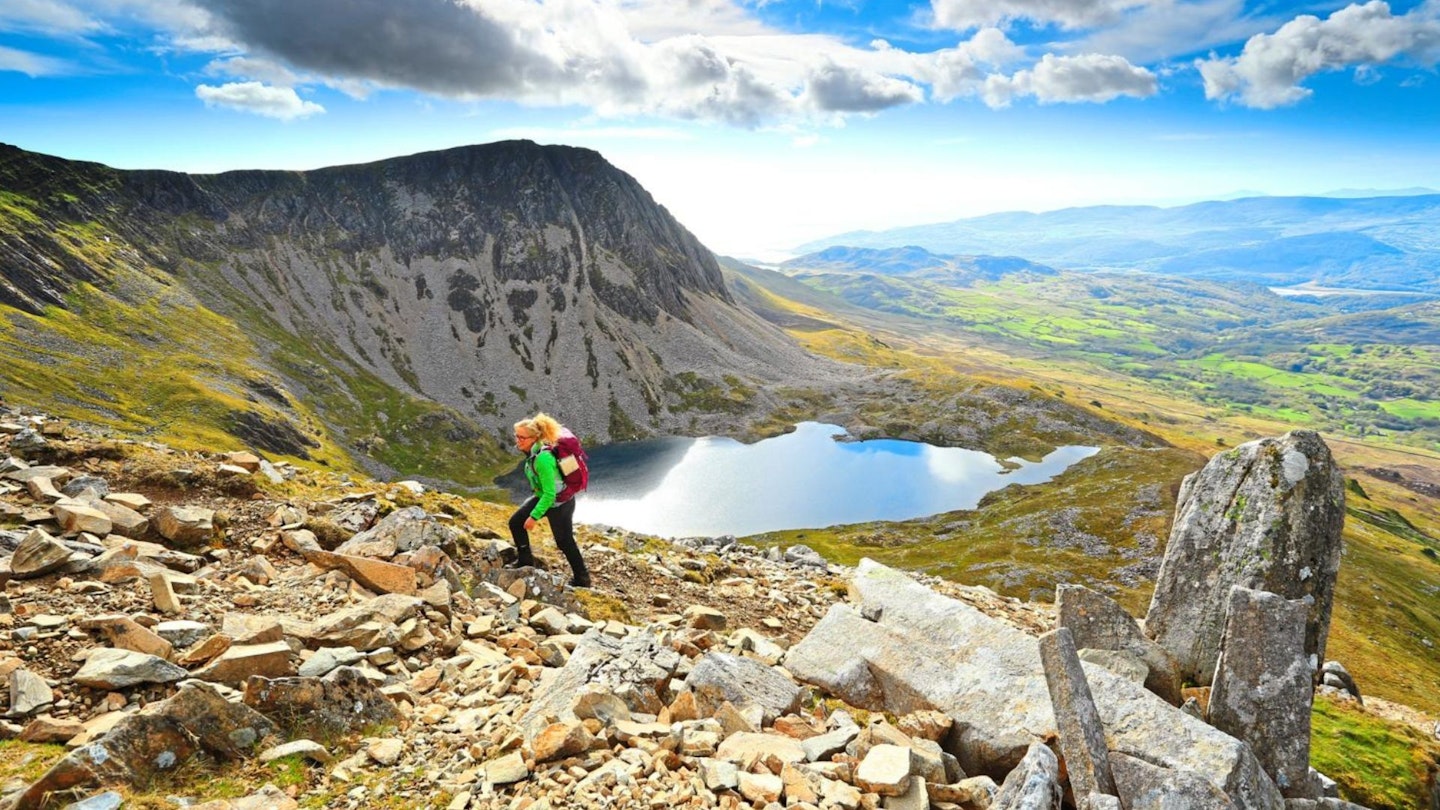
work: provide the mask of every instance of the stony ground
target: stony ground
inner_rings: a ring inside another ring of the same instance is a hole
[[[100,774],[45,800],[53,807],[105,790],[92,806],[147,806],[155,790],[223,807],[565,807],[583,786],[588,800],[629,807],[750,805],[769,794],[785,767],[751,763],[743,791],[734,774],[701,774],[698,763],[714,752],[653,731],[628,735],[598,726],[580,751],[539,756],[516,725],[547,678],[564,664],[582,634],[592,630],[620,639],[656,632],[680,655],[680,675],[706,650],[729,651],[774,664],[844,595],[848,572],[801,548],[764,552],[723,537],[670,542],[603,527],[580,528],[595,587],[571,590],[564,561],[545,534],[535,539],[541,568],[513,571],[503,565],[513,552],[502,535],[509,509],[405,484],[387,484],[264,462],[246,453],[192,453],[87,434],[82,428],[0,407],[0,519],[0,676],[9,686],[0,739],[24,740],[30,769],[0,785],[0,793],[21,808],[34,771],[143,712],[168,712],[166,699],[198,683],[234,704],[252,703],[250,678],[320,677],[342,663],[357,667],[395,709],[394,717],[336,730],[280,728],[254,747],[260,758],[202,755],[170,773]],[[1048,610],[981,590],[934,581],[935,588],[1037,632],[1049,626]],[[777,722],[796,741],[828,731],[848,716],[812,693],[798,715]],[[851,786],[853,773],[804,777],[835,794],[814,807],[876,806],[879,794]],[[402,513],[421,516],[398,529],[401,546],[422,536],[419,547],[399,551],[354,544],[387,528]],[[185,781],[198,761],[224,778]],[[756,730],[776,718],[735,719],[725,721]],[[652,720],[672,721],[687,709],[664,706]],[[297,753],[273,747],[292,739],[308,740]],[[719,726],[712,716],[689,721]],[[990,794],[975,787],[974,803]]]

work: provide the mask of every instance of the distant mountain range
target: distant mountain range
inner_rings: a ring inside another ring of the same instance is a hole
[[[920,248],[936,254],[1011,256],[1062,269],[1150,272],[1216,280],[1241,280],[1280,287],[1306,283],[1335,287],[1440,292],[1440,194],[1354,198],[1318,197],[1256,197],[1167,208],[1144,206],[1094,206],[1040,213],[1012,212],[890,230],[849,232],[799,246],[796,253],[810,253],[841,246],[853,248]]]
[[[894,276],[904,276],[944,282],[954,286],[964,286],[979,280],[993,281],[1009,274],[1056,275],[1055,269],[1013,256],[965,256],[937,254],[913,245],[887,249],[834,247],[786,261],[779,266],[781,270],[789,273],[802,272],[860,272]]]

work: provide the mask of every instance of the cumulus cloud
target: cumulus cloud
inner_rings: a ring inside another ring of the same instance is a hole
[[[236,82],[218,86],[198,85],[194,93],[208,106],[220,106],[283,120],[291,120],[325,112],[321,105],[301,99],[293,88],[268,86],[259,82]]]
[[[0,46],[0,71],[11,71],[23,73],[33,78],[44,76],[64,75],[75,72],[74,67],[67,62],[21,50]]]
[[[809,105],[820,112],[873,113],[891,107],[923,101],[923,91],[913,83],[872,72],[830,63],[814,71],[809,78],[805,95]]]
[[[931,0],[932,10],[938,26],[961,31],[1023,19],[1043,24],[1053,24],[1065,29],[1090,28],[1115,22],[1128,10],[1147,5],[1150,0]]]
[[[1154,73],[1147,69],[1133,65],[1121,56],[1090,54],[1076,56],[1056,56],[1048,53],[1033,68],[1016,72],[1011,77],[996,73],[986,78],[984,93],[985,102],[992,107],[1006,107],[1017,97],[1032,96],[1042,103],[1104,103],[1121,96],[1144,98],[1154,95],[1158,90],[1158,82]]]
[[[1431,68],[1440,60],[1440,21],[1435,4],[1423,5],[1402,16],[1392,16],[1389,5],[1381,0],[1373,0],[1362,5],[1356,3],[1334,12],[1325,21],[1307,14],[1295,18],[1271,34],[1257,34],[1249,39],[1238,57],[1214,57],[1197,61],[1208,100],[1236,100],[1244,106],[1266,109],[1295,104],[1313,93],[1299,83],[1319,72],[1383,63],[1405,56]]]
[[[970,40],[955,47],[926,54],[917,68],[916,75],[931,85],[933,97],[938,101],[947,102],[961,97],[974,96],[983,92],[985,79],[997,68],[1023,59],[1024,51],[997,28],[982,28]]]

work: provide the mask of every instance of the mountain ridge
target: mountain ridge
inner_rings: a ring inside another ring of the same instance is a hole
[[[376,395],[434,401],[450,411],[446,432],[477,438],[482,424],[508,423],[539,408],[553,410],[585,435],[605,439],[640,435],[705,416],[674,382],[679,374],[707,389],[761,388],[782,377],[831,379],[841,372],[806,354],[779,330],[734,302],[712,254],[629,176],[590,150],[508,141],[304,172],[242,170],[202,176],[155,170],[124,171],[0,146],[0,258],[10,270],[0,288],[0,302],[37,318],[90,301],[83,315],[155,305],[162,291],[232,320],[252,343],[253,367],[305,400],[323,386],[338,400],[363,399],[353,375],[374,379]],[[330,425],[335,440],[361,452],[388,428]],[[306,417],[291,411],[267,414],[266,421],[304,422]],[[762,390],[749,405],[761,410],[770,406]],[[493,450],[504,441],[495,427]]]

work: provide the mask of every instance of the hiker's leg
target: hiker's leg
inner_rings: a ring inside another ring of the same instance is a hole
[[[525,523],[538,501],[538,497],[532,496],[523,503],[512,515],[509,521],[509,527],[513,542],[518,552],[516,566],[526,566],[533,565],[534,561],[530,546],[528,533],[525,528]]]
[[[572,584],[578,587],[589,587],[590,577],[574,535],[573,520],[575,501],[571,500],[552,507],[545,515],[555,538],[556,544],[566,558],[572,570],[573,575]]]

